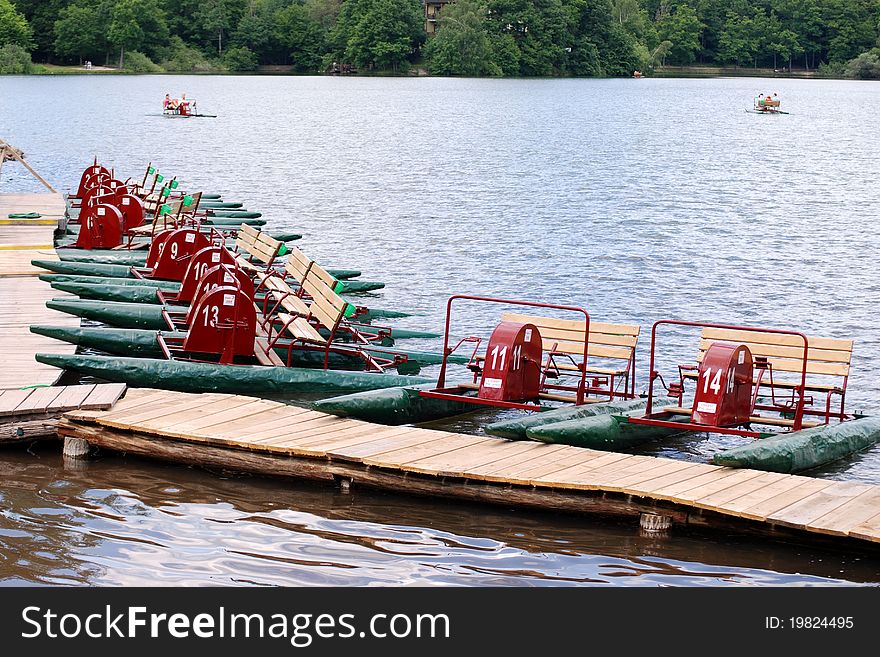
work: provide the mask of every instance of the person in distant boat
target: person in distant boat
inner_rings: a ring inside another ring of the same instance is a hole
[[[170,96],[170,94],[166,93],[163,104],[163,109],[168,109],[170,108],[172,104],[172,100]]]
[[[188,107],[189,104],[186,98],[186,94],[184,93],[183,93],[180,100],[179,101],[178,106],[181,107]]]

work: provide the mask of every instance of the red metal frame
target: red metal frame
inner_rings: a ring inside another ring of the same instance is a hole
[[[425,397],[493,406],[503,408],[514,408],[526,410],[537,410],[542,408],[538,403],[531,403],[489,400],[463,394],[467,390],[459,387],[447,387],[446,380],[448,357],[465,342],[476,342],[477,338],[466,338],[458,342],[453,348],[450,344],[450,333],[453,303],[457,300],[462,300],[553,309],[583,314],[585,321],[585,334],[583,357],[584,366],[581,370],[577,386],[547,385],[542,381],[542,388],[565,390],[575,390],[575,405],[585,404],[585,397],[588,387],[586,383],[590,328],[590,315],[585,309],[573,306],[469,295],[452,295],[447,302],[444,335],[444,343],[443,356],[437,386],[434,390],[420,390],[419,395]],[[474,372],[475,383],[479,375],[479,371],[469,363],[468,365]],[[475,354],[481,343],[477,342],[471,362],[476,365]]]
[[[663,325],[673,325],[780,334],[798,336],[803,342],[803,352],[800,384],[792,388],[793,411],[794,415],[791,431],[797,431],[802,428],[805,409],[805,395],[809,344],[807,336],[801,332],[782,329],[769,329],[761,327],[742,326],[680,320],[658,320],[652,326],[648,396],[645,414],[640,417],[629,417],[628,421],[632,423],[688,430],[737,435],[756,438],[772,435],[771,433],[731,427],[719,427],[691,422],[680,422],[661,419],[669,413],[662,411],[653,412],[654,392],[654,381],[659,378],[663,384],[662,376],[655,368],[656,347],[658,328]],[[684,366],[679,366],[681,381],[677,388],[666,388],[678,396],[680,407],[683,403],[684,389]],[[779,411],[781,409],[759,405],[754,408]],[[759,385],[763,374],[759,372]]]

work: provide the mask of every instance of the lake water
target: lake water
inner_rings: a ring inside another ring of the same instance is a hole
[[[0,78],[0,136],[25,150],[32,165],[64,191],[75,185],[82,169],[94,156],[137,178],[149,160],[190,188],[218,192],[264,214],[269,228],[302,231],[301,249],[327,267],[351,267],[387,284],[368,304],[419,313],[394,325],[431,331],[441,327],[448,295],[466,293],[585,306],[594,320],[641,324],[638,389],[645,387],[651,323],[671,318],[800,329],[808,334],[855,339],[847,406],[877,413],[880,346],[875,314],[880,288],[877,266],[880,151],[880,83],[757,79],[488,80],[279,77],[68,77]],[[628,524],[366,493],[346,495],[322,487],[216,474],[110,456],[67,470],[53,447],[0,452],[0,583],[138,583],[345,584],[400,583],[551,585],[582,583],[625,585],[880,583],[877,562],[719,534],[646,538]],[[743,439],[693,435],[646,445],[639,452],[702,461]],[[880,484],[880,447],[808,474]],[[165,92],[197,99],[200,110],[218,119],[167,120],[158,114]],[[495,306],[468,306],[459,319],[462,333],[487,330],[498,320]],[[778,92],[788,116],[758,116],[744,112],[758,93]],[[693,355],[693,341],[674,333],[660,359],[665,366]],[[0,191],[35,189],[13,166],[4,167]],[[479,431],[479,415],[446,423],[448,427]],[[424,340],[406,346],[438,350],[440,340]]]

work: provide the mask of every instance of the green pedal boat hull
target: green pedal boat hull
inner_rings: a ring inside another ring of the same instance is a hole
[[[32,333],[42,335],[90,349],[94,349],[116,355],[155,358],[162,358],[163,354],[157,338],[159,334],[167,338],[184,338],[187,333],[178,331],[92,327],[63,327],[35,325],[30,328]],[[382,349],[365,349],[386,356],[395,355],[405,356],[408,360],[396,369],[402,374],[416,374],[423,367],[439,364],[442,360],[442,354],[422,351],[380,348]],[[359,370],[365,369],[365,364],[362,358],[352,354],[338,353],[329,353],[328,369]],[[315,351],[293,350],[291,363],[293,367],[324,368],[324,352]],[[279,348],[275,350],[279,357],[286,361],[287,357],[287,349]]]
[[[157,293],[159,289],[168,292],[176,292],[181,287],[175,282],[134,279],[90,277],[58,274],[40,274],[40,279],[49,282],[54,289],[76,295],[83,299],[131,303],[161,304]],[[357,321],[368,322],[378,318],[399,318],[411,316],[407,313],[383,309],[369,309],[363,314],[358,316]],[[263,296],[258,294],[255,299],[259,306],[263,301]]]
[[[109,249],[96,249],[90,250],[75,248],[58,248],[56,252],[61,262],[72,262],[131,266],[142,267],[146,264],[148,249],[115,250]],[[362,274],[359,270],[349,269],[328,269],[327,271],[338,280],[345,280],[356,278]]]
[[[527,430],[541,426],[600,415],[619,414],[646,408],[647,398],[638,399],[608,402],[589,403],[578,406],[567,406],[536,413],[532,413],[507,420],[490,424],[485,429],[485,433],[513,440],[527,440]]]
[[[132,303],[60,298],[46,301],[47,307],[62,312],[121,328],[131,328],[155,330],[165,330],[169,328],[163,317],[163,306],[157,304],[141,303]],[[431,333],[390,327],[390,338],[383,342],[383,346],[389,346],[397,339],[432,338],[440,337],[438,333]]]
[[[345,395],[317,401],[312,405],[315,410],[343,417],[348,417],[388,425],[410,424],[449,417],[473,411],[479,408],[473,404],[462,402],[422,397],[418,394],[420,389],[428,390],[436,387],[436,381],[427,384],[414,386],[391,387],[380,390]]]
[[[368,390],[405,385],[418,385],[427,382],[425,378],[392,374],[248,365],[224,365],[210,363],[143,358],[124,358],[113,356],[61,355],[39,353],[35,357],[38,362],[81,374],[115,382],[121,382],[134,387],[146,387],[191,392],[243,393],[254,396],[271,397],[303,393]]]
[[[625,414],[606,415],[597,415],[547,424],[530,428],[526,431],[527,439],[548,443],[562,444],[599,450],[610,451],[624,450],[649,441],[681,433],[679,429],[636,424],[627,422],[627,415],[642,415],[644,410],[638,409]],[[670,416],[671,421],[687,421],[690,416]]]
[[[781,433],[773,437],[757,439],[744,445],[720,452],[713,456],[713,463],[717,465],[787,473],[794,473],[824,465],[875,445],[880,439],[880,416],[861,418],[841,423],[835,423],[793,432]]]
[[[99,277],[104,278],[136,278],[131,270],[132,265],[64,260],[59,261],[43,260],[31,260],[32,265],[55,273],[62,274]],[[384,288],[384,283],[370,281],[348,280],[340,280],[342,294],[349,293],[362,293]],[[344,274],[360,273],[355,270],[340,270]],[[334,270],[327,270],[333,275]]]

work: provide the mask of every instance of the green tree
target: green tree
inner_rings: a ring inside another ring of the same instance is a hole
[[[22,47],[16,44],[9,43],[0,47],[0,75],[13,74],[17,75],[30,73],[32,70],[32,62],[30,54]]]
[[[240,46],[230,46],[225,52],[222,59],[222,62],[226,69],[233,72],[244,72],[255,71],[258,66],[258,59],[255,53],[254,53],[246,47]]]
[[[793,57],[804,51],[799,41],[798,35],[788,29],[781,29],[776,33],[774,38],[770,45],[770,47],[774,54],[774,68],[776,68],[776,57],[777,55],[783,59],[788,61],[788,69],[791,70],[792,62]]]
[[[673,64],[688,64],[693,62],[700,47],[700,35],[705,26],[699,19],[693,8],[685,4],[680,4],[672,11],[664,16],[657,24],[658,37],[663,41],[670,41],[672,45],[669,50],[668,56]]]
[[[291,61],[294,70],[301,72],[316,72],[322,69],[323,56],[327,47],[326,42],[327,32],[304,4],[295,3],[276,13],[275,22],[275,38]]]
[[[124,68],[124,55],[126,50],[142,51],[149,55],[166,45],[168,38],[168,30],[163,12],[155,0],[119,0],[112,11],[108,34],[108,41],[119,49],[119,68]]]
[[[33,49],[33,33],[31,27],[23,14],[14,7],[9,0],[0,0],[0,46],[15,45],[27,50]]]
[[[218,54],[222,54],[223,50],[224,37],[235,28],[245,11],[247,0],[201,0],[194,14],[195,19],[201,27],[205,34],[210,35],[212,41],[216,39]]]
[[[420,0],[347,0],[341,7],[333,37],[338,52],[344,60],[363,68],[398,70],[414,52],[424,39],[423,9]]]
[[[719,56],[724,63],[732,63],[738,66],[744,62],[751,61],[758,51],[758,37],[753,18],[740,15],[730,12],[719,40]]]
[[[880,46],[862,54],[848,62],[844,70],[844,75],[849,78],[860,79],[871,79],[880,80]]]
[[[285,54],[279,43],[279,38],[276,32],[276,12],[280,11],[281,3],[277,0],[250,0],[247,7],[230,36],[230,43],[236,46],[245,47],[257,55],[260,62],[269,63],[283,59]]]
[[[427,43],[424,52],[429,71],[434,74],[472,76],[501,75],[501,68],[494,60],[494,53],[487,29],[488,4],[484,0],[458,0],[444,8],[440,17],[438,33]]]
[[[91,6],[70,5],[60,12],[59,17],[54,26],[55,38],[55,52],[61,57],[82,59],[89,56],[94,56],[106,50],[107,43],[105,37],[106,25],[98,8]]]
[[[32,42],[27,46],[28,50],[32,50],[34,57],[40,59],[48,59],[54,52],[54,22],[58,17],[59,11],[69,4],[71,0],[12,0],[12,4],[20,14],[24,16],[28,23],[32,32]]]

